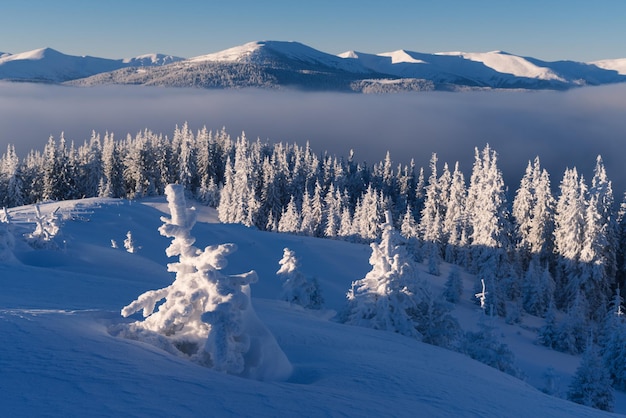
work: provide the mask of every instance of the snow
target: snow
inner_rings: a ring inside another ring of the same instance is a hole
[[[163,78],[172,77],[181,71],[185,74],[199,65],[199,71],[209,71],[203,63],[240,64],[254,64],[263,68],[275,66],[292,70],[297,74],[328,76],[325,72],[341,71],[359,79],[399,77],[413,79],[429,80],[447,89],[449,85],[468,86],[474,88],[517,88],[538,89],[547,88],[560,89],[577,86],[622,82],[626,80],[626,58],[585,63],[570,61],[547,62],[530,57],[523,57],[502,51],[480,52],[453,52],[423,53],[404,50],[375,54],[350,51],[337,55],[328,54],[295,41],[266,40],[250,42],[220,51],[187,59],[163,54],[146,54],[131,58],[113,60],[87,56],[78,57],[67,55],[49,48],[43,48],[11,55],[0,53],[0,79],[57,82],[76,80],[129,67],[159,67],[178,62],[180,66],[171,66],[162,71],[156,71],[151,75],[162,82]],[[159,83],[155,80],[150,80],[150,72],[136,71],[143,73],[142,82],[132,77],[132,84]],[[115,76],[110,74],[84,83],[111,83]],[[411,86],[406,90],[416,90]]]
[[[169,55],[154,53],[148,54],[140,55],[136,57],[123,59],[122,62],[129,65],[134,66],[141,66],[164,65],[180,61],[185,59],[180,57]]]
[[[355,73],[364,73],[369,72],[357,61],[349,60],[345,60],[340,57],[322,52],[301,43],[293,41],[275,41],[270,40],[251,42],[211,54],[191,58],[187,61],[191,63],[204,62],[218,62],[263,64],[268,60],[282,60],[287,59],[299,62],[304,62],[310,64],[319,65]]]
[[[378,54],[381,56],[386,56],[391,58],[391,64],[403,63],[424,64],[427,62],[420,59],[417,59],[413,57],[408,53],[404,50],[399,50],[394,52]]]
[[[457,56],[468,60],[482,63],[486,66],[500,73],[509,74],[519,77],[535,78],[541,80],[553,80],[565,82],[565,80],[549,68],[541,67],[534,64],[521,57],[517,56],[501,51],[494,51],[485,53],[468,53],[460,52],[438,53],[437,55]]]
[[[198,206],[194,235],[203,245],[234,242],[239,250],[230,256],[226,274],[256,269],[260,280],[251,286],[253,306],[258,317],[269,329],[295,369],[287,381],[258,381],[217,372],[143,342],[112,336],[111,327],[137,320],[140,316],[123,319],[119,310],[143,292],[169,285],[174,277],[166,271],[168,238],[159,235],[160,215],[169,214],[164,197],[135,201],[96,198],[66,202],[50,202],[40,205],[44,216],[58,209],[64,221],[58,236],[59,250],[33,250],[19,237],[34,230],[35,208],[31,206],[8,209],[16,241],[13,251],[18,263],[0,265],[0,333],[3,337],[0,359],[0,402],[4,416],[177,416],[411,416],[455,417],[464,416],[610,416],[598,411],[543,394],[531,385],[542,387],[542,375],[550,365],[555,369],[559,391],[564,394],[580,359],[535,345],[533,329],[539,326],[539,319],[525,316],[521,326],[506,325],[502,320],[494,320],[498,333],[516,355],[519,366],[527,376],[527,383],[474,361],[465,356],[397,334],[341,324],[330,318],[345,305],[345,295],[352,281],[363,277],[369,270],[370,248],[366,245],[265,232],[237,225],[217,224],[215,210]],[[282,284],[274,276],[285,246],[297,252],[303,274],[318,278],[328,310],[312,311],[278,300]],[[454,312],[465,330],[476,329],[480,310],[471,300],[473,277],[462,271],[465,292]],[[121,242],[129,229],[143,249],[133,255],[110,246],[111,238]],[[440,291],[451,267],[443,262],[441,277],[428,276],[423,265],[419,274],[431,281],[433,292]],[[616,410],[626,412],[623,392],[618,392]]]
[[[221,51],[213,53],[190,58],[187,60],[190,62],[202,62],[206,61],[213,62],[243,62],[254,52],[263,46],[261,42],[250,42],[243,45],[234,47]]]
[[[603,69],[615,71],[621,75],[626,75],[626,57],[621,59],[613,59],[596,61],[589,63]]]
[[[6,62],[20,60],[39,60],[43,59],[47,56],[52,56],[61,54],[61,53],[51,48],[42,48],[33,50],[16,54],[14,54],[4,58],[1,62]]]

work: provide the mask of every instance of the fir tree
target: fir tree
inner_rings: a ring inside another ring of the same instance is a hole
[[[445,284],[444,287],[444,291],[443,295],[447,301],[453,303],[457,303],[460,299],[463,292],[463,284],[462,279],[460,273],[460,268],[456,265],[452,265]]]
[[[386,223],[382,225],[383,234],[380,243],[371,243],[372,253],[369,261],[373,269],[362,279],[353,282],[352,286],[347,295],[347,307],[342,316],[342,321],[348,324],[395,332],[405,335],[419,338],[420,335],[416,328],[416,324],[411,312],[417,308],[418,298],[417,274],[404,247],[404,242],[400,234],[394,230],[390,212],[388,213]]]
[[[466,331],[461,344],[461,352],[476,360],[496,369],[504,372],[516,377],[521,377],[521,374],[515,365],[515,357],[506,344],[500,342],[494,332],[494,328],[489,322],[486,316],[481,314],[478,325],[480,329],[476,332]]]
[[[601,349],[600,351],[605,366],[609,373],[613,383],[613,387],[620,390],[626,390],[626,323],[624,311],[622,306],[623,300],[618,286],[609,311],[606,316],[604,323],[603,331],[599,340]]]
[[[570,385],[567,395],[567,399],[580,404],[607,411],[612,411],[614,403],[614,395],[610,376],[602,361],[597,349],[589,339],[579,366]]]
[[[305,277],[299,270],[299,262],[292,250],[285,248],[282,259],[279,262],[280,267],[276,274],[282,281],[282,293],[281,298],[291,303],[296,304],[311,309],[320,309],[323,304],[323,298],[316,280]]]

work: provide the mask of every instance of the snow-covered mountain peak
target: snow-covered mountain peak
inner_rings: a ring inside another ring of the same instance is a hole
[[[418,59],[413,56],[411,52],[402,49],[396,51],[377,54],[380,56],[387,57],[391,58],[391,63],[394,64],[403,63],[422,64],[426,63],[424,60]]]
[[[7,61],[28,60],[32,61],[45,59],[43,58],[59,57],[65,55],[60,52],[51,48],[47,47],[10,55],[2,57],[2,61],[6,62]]]
[[[359,53],[353,50],[351,50],[338,54],[337,56],[341,58],[348,59],[358,59],[359,57]]]
[[[368,72],[359,62],[345,60],[341,57],[323,52],[296,41],[255,41],[214,53],[191,58],[187,61],[192,63],[201,62],[242,63],[248,63],[261,65],[281,63],[286,64],[297,63],[318,66],[323,66],[355,73],[363,73]]]

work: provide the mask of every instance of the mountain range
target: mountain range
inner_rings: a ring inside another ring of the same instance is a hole
[[[150,54],[128,59],[109,59],[87,56],[72,56],[47,48],[16,54],[0,53],[0,80],[57,83],[79,86],[91,86],[107,84],[124,84],[181,87],[220,88],[258,87],[275,89],[290,88],[318,91],[352,91],[368,93],[403,91],[489,89],[541,89],[564,90],[574,87],[626,82],[626,58],[593,62],[561,61],[550,62],[530,57],[524,57],[501,51],[478,53],[453,52],[435,53],[424,53],[401,50],[376,54],[350,51],[337,55],[328,54],[297,42],[273,41],[257,41],[218,52],[186,59],[169,55]]]

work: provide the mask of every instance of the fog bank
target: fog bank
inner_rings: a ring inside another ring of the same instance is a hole
[[[30,84],[0,83],[0,153],[4,152],[8,143],[15,144],[18,154],[23,157],[30,148],[42,149],[49,136],[57,138],[63,131],[67,140],[81,143],[90,137],[92,129],[100,133],[113,132],[118,139],[146,128],[171,136],[175,126],[187,121],[193,130],[206,126],[214,131],[224,126],[234,138],[244,130],[249,139],[295,142],[302,144],[308,140],[315,152],[327,151],[345,157],[354,148],[357,161],[375,162],[381,160],[388,149],[395,163],[405,163],[414,157],[418,166],[427,166],[431,153],[436,152],[442,161],[453,163],[458,160],[467,179],[471,171],[474,147],[482,148],[487,142],[499,153],[500,165],[509,188],[516,190],[528,160],[538,155],[550,173],[553,185],[558,185],[565,168],[575,166],[590,180],[597,154],[603,155],[609,176],[614,181],[617,200],[626,188],[626,166],[620,161],[626,150],[626,85],[582,88],[565,92],[488,92],[446,93],[438,92],[386,95],[371,95],[244,90],[204,90],[116,86],[92,88],[77,88]]]

